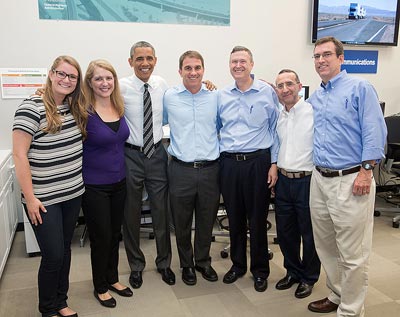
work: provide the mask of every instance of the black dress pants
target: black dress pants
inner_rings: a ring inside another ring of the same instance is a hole
[[[82,205],[90,240],[91,253],[92,275],[94,287],[97,293],[103,294],[108,291],[108,285],[118,282],[119,244],[126,194],[126,181],[124,180],[115,184],[99,185],[89,185],[85,184],[85,191]]]
[[[315,248],[313,236],[309,205],[310,185],[311,175],[297,179],[291,179],[279,173],[279,177],[275,187],[275,212],[277,231],[277,237],[284,259],[284,266],[287,270],[287,274],[300,281],[312,285],[318,280],[320,272],[320,262]],[[303,252],[301,257],[301,241],[303,245]]]
[[[230,157],[226,157],[221,153],[220,163],[221,183],[221,190],[228,216],[231,247],[232,270],[239,274],[245,274],[247,270],[247,227],[250,232],[250,270],[254,277],[267,279],[270,272],[268,255],[267,234],[267,224],[266,226],[270,196],[270,189],[268,188],[267,177],[271,163],[269,150],[265,150],[261,154],[244,161],[237,161]]]

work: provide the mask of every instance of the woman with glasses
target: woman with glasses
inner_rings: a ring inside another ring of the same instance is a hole
[[[23,101],[15,113],[13,128],[13,153],[15,164],[16,175],[22,191],[22,200],[26,214],[30,220],[41,251],[42,257],[38,274],[39,310],[43,316],[79,316],[67,304],[71,255],[70,244],[80,209],[82,196],[84,188],[81,170],[82,166],[82,139],[85,135],[85,127],[87,116],[81,91],[81,70],[77,61],[69,56],[59,56],[54,62],[49,72],[43,96],[34,96]]]
[[[126,194],[126,181],[124,157],[124,144],[129,135],[129,130],[123,115],[124,111],[123,99],[120,94],[117,75],[113,67],[106,60],[96,60],[89,63],[84,82],[84,92],[88,99],[88,109],[87,136],[83,148],[83,177],[86,190],[83,196],[83,209],[90,239],[91,253],[92,275],[94,287],[94,295],[101,305],[111,308],[116,307],[116,300],[108,293],[109,289],[121,296],[128,297],[133,295],[132,290],[119,282],[118,277],[119,241]]]

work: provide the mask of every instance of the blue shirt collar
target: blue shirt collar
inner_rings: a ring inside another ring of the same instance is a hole
[[[192,94],[183,84],[182,82],[181,84],[177,85],[176,88],[178,93],[181,93],[186,91],[191,94]],[[198,93],[200,93],[202,91],[208,91],[208,90],[205,85],[206,84],[202,84],[201,88]]]
[[[327,84],[324,84],[322,81],[320,85],[323,89],[333,88],[335,85],[337,81],[346,76],[347,76],[347,72],[346,70],[342,70],[342,71],[330,80],[329,80]]]
[[[246,91],[254,90],[256,91],[260,91],[262,86],[261,82],[259,80],[255,79],[255,75],[254,74],[250,74],[251,78],[253,79],[253,83],[252,84]],[[236,90],[240,92],[241,92],[239,88],[237,86],[235,81],[229,88],[230,91]]]

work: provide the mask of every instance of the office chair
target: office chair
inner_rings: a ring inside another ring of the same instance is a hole
[[[382,212],[400,213],[400,113],[392,116],[385,117],[386,126],[388,131],[386,149],[386,160],[384,166],[385,172],[389,174],[389,178],[382,186],[385,191],[385,187],[391,190],[386,192],[383,196],[386,202],[395,205],[392,207],[383,207],[375,208],[375,216],[379,216],[381,211]],[[392,224],[394,228],[400,228],[400,214],[392,218]],[[379,187],[377,191],[383,191]]]
[[[212,234],[213,234],[213,242],[216,236],[224,236],[229,237],[229,223],[228,218],[223,201],[221,194],[219,209],[216,220],[218,226],[218,230],[214,230]],[[230,244],[227,244],[220,252],[220,256],[223,258],[228,258],[230,249]],[[273,257],[273,253],[269,247],[267,251],[267,256],[270,261]],[[269,212],[274,210],[273,198],[269,207]],[[267,220],[267,232],[272,228],[271,222]],[[266,239],[268,235],[275,235],[275,233],[270,233],[272,234],[266,232]],[[273,241],[275,242],[276,236]],[[249,237],[249,231],[248,234]]]

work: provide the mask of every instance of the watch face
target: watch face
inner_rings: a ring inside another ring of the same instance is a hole
[[[372,170],[374,167],[374,165],[367,163],[365,163],[361,166],[366,170]]]

